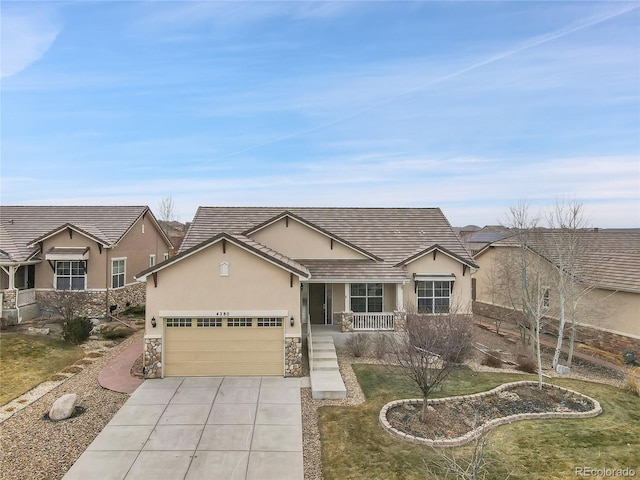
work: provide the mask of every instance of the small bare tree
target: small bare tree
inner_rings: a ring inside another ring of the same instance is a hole
[[[466,316],[460,315],[454,311],[433,315],[415,313],[407,313],[406,326],[406,331],[396,339],[392,347],[392,351],[399,366],[404,374],[414,381],[423,394],[423,406],[421,418],[424,423],[428,417],[427,399],[434,389],[441,385],[471,346],[472,340],[472,327],[471,320]]]
[[[172,222],[177,220],[177,214],[175,209],[175,205],[173,199],[171,195],[163,198],[158,205],[158,217],[162,223],[162,227],[166,234],[169,235],[169,228],[168,223]]]
[[[86,291],[60,290],[54,290],[45,294],[40,301],[42,309],[53,313],[62,317],[66,323],[78,317],[82,317],[87,316],[87,312],[97,305],[90,297]],[[102,308],[104,311],[104,305],[100,305]]]

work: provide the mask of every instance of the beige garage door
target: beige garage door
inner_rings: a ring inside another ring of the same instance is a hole
[[[284,343],[283,318],[164,318],[164,359],[166,376],[210,376],[233,375],[284,375]]]

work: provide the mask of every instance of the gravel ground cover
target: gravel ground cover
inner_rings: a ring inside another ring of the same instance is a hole
[[[98,373],[116,356],[137,339],[140,332],[104,352],[103,356],[93,358],[93,362],[84,366],[83,370],[61,383],[28,406],[0,424],[0,480],[29,480],[33,479],[54,480],[62,478],[67,471],[124,403],[129,396],[102,388],[97,381]],[[60,422],[53,422],[43,419],[55,400],[66,393],[76,393],[78,397],[78,405],[86,409],[82,415]],[[87,343],[86,348],[97,350],[113,343],[112,342]]]

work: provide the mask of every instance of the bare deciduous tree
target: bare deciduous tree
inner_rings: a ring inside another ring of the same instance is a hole
[[[173,199],[171,195],[163,198],[158,205],[158,217],[162,222],[162,227],[167,235],[169,234],[168,223],[172,222],[177,220],[177,214],[175,209],[175,205]]]
[[[520,299],[520,307],[524,316],[525,324],[529,337],[533,340],[532,349],[536,357],[538,368],[538,380],[539,388],[542,388],[542,368],[540,336],[544,318],[549,306],[549,287],[550,283],[548,262],[540,255],[531,248],[531,237],[536,234],[538,226],[538,217],[531,214],[527,203],[522,201],[510,208],[507,217],[509,226],[516,232],[514,238],[517,245],[517,259],[518,271],[520,279],[518,292]]]
[[[61,316],[67,323],[75,318],[87,316],[87,312],[98,305],[89,295],[86,291],[60,290],[55,290],[47,293],[40,301],[42,309]],[[104,305],[99,306],[104,310]]]
[[[422,392],[424,401],[421,419],[426,423],[428,415],[427,400],[432,391],[444,382],[456,364],[461,361],[463,356],[472,344],[472,327],[470,319],[452,310],[452,312],[433,315],[414,313],[407,313],[406,328],[404,334],[395,339],[392,349],[395,358],[403,373],[413,380]]]

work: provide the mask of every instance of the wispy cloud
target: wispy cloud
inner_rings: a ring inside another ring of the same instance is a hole
[[[50,8],[39,8],[32,4],[28,9],[2,8],[0,19],[1,27],[1,45],[0,77],[10,77],[19,73],[43,57],[52,45],[61,31],[61,25],[55,20]]]

